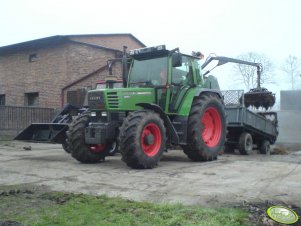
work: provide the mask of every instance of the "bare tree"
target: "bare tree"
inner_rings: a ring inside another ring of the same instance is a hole
[[[296,77],[299,76],[301,77],[300,72],[301,63],[300,62],[297,57],[290,55],[286,58],[286,59],[281,69],[290,77],[291,82],[292,90],[294,90],[295,80]]]
[[[274,68],[274,67],[271,61],[263,54],[256,53],[252,52],[247,52],[249,53],[243,54],[238,56],[238,59],[251,62],[260,63],[262,64],[262,68],[263,70],[261,75],[260,84],[264,84],[271,83],[273,82],[271,73],[273,72]],[[245,85],[248,90],[252,88],[258,87],[257,86],[257,75],[256,71],[257,71],[256,67],[251,66],[247,65],[237,64],[233,67],[235,67],[235,71],[239,73],[241,75],[241,79],[240,79]]]

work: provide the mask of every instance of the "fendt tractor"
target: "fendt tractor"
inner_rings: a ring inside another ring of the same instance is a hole
[[[214,160],[222,150],[225,142],[226,132],[226,125],[225,112],[221,92],[216,78],[212,76],[203,77],[199,63],[199,54],[189,55],[180,53],[179,49],[167,50],[163,44],[159,46],[131,50],[127,59],[123,61],[124,72],[123,76],[124,88],[104,89],[92,90],[88,92],[88,108],[72,121],[67,132],[67,145],[73,157],[83,163],[94,163],[104,160],[112,143],[118,142],[123,161],[131,168],[152,168],[157,165],[164,151],[175,145],[183,148],[185,154],[193,161],[203,161]]]

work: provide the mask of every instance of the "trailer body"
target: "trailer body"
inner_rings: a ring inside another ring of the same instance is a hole
[[[227,126],[228,130],[235,130],[248,131],[255,135],[260,141],[263,137],[270,140],[271,144],[274,144],[278,135],[278,128],[275,122],[271,121],[272,120],[267,119],[263,113],[255,113],[244,107],[226,107],[225,109],[227,117]],[[269,114],[265,114],[268,116],[276,115],[276,112],[269,112]]]
[[[248,150],[240,150],[247,148],[252,149],[256,147],[260,150],[264,142],[265,143],[274,144],[276,141],[279,133],[278,128],[278,124],[277,113],[272,111],[267,112],[267,111],[264,112],[254,111],[249,108],[245,107],[244,102],[244,94],[243,90],[228,90],[222,92],[223,94],[225,105],[225,110],[227,118],[227,129],[228,131],[226,145],[225,143],[226,148],[231,150],[238,148],[243,154],[247,154]],[[247,141],[242,137],[246,136],[249,140]]]

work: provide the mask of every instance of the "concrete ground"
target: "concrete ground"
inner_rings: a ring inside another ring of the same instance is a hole
[[[128,168],[119,155],[107,157],[105,162],[97,164],[86,165],[78,162],[68,154],[64,152],[60,145],[13,142],[6,145],[0,145],[0,185],[11,185],[22,184],[45,185],[54,190],[93,194],[106,194],[112,196],[119,196],[135,200],[144,200],[156,202],[180,202],[186,204],[199,204],[207,206],[222,206],[235,203],[250,202],[277,201],[301,207],[301,151],[291,152],[287,155],[275,155],[267,156],[256,154],[245,156],[237,154],[225,154],[219,157],[217,161],[199,163],[190,161],[179,149],[165,153],[157,168],[150,170],[135,170]],[[29,145],[33,148],[27,151],[22,148]]]

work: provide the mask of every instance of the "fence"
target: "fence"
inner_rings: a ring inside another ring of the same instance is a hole
[[[6,106],[0,106],[0,135],[14,136],[15,135],[22,130],[32,123],[37,122],[50,122],[54,116],[55,112],[55,110],[51,108],[26,107]]]
[[[239,107],[244,105],[244,90],[226,90],[221,92],[224,98],[224,103],[226,107],[232,106]]]
[[[280,109],[283,110],[294,110],[301,111],[301,100],[300,102],[301,94],[301,90],[291,90],[287,91],[280,91]]]

